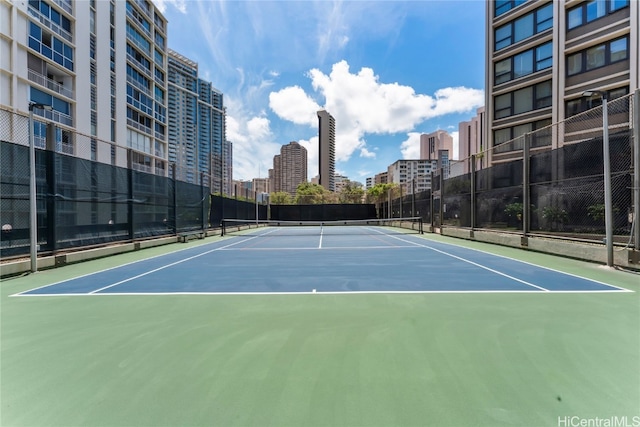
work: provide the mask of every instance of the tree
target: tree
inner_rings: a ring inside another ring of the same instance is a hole
[[[367,191],[367,199],[371,202],[377,203],[381,203],[387,201],[388,194],[391,189],[392,195],[392,199],[395,194],[398,185],[393,183],[387,183],[385,184],[376,184]]]
[[[365,193],[361,183],[357,182],[353,182],[349,180],[346,180],[342,189],[339,195],[339,199],[340,203],[344,203],[355,204],[362,203],[363,198]]]
[[[285,205],[292,204],[292,198],[290,194],[286,192],[275,192],[270,194],[270,204],[277,205]]]
[[[299,184],[296,190],[295,203],[298,204],[322,204],[326,202],[325,197],[326,193],[328,193],[321,185],[305,182],[300,184]]]

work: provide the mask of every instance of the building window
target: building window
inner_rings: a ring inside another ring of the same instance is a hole
[[[628,37],[626,36],[600,45],[594,46],[583,51],[578,52],[567,57],[567,75],[570,76],[600,68],[629,58]]]
[[[541,70],[552,67],[552,42],[548,42],[540,46],[520,53],[514,56],[498,62],[494,65],[495,75],[494,79],[495,84],[499,84],[528,75]]]
[[[552,102],[551,82],[550,80],[535,85],[526,87],[518,90],[494,97],[494,118],[499,119],[551,106]]]
[[[34,23],[30,23],[29,42],[29,47],[39,53],[71,71],[74,71],[73,54],[73,48],[65,43],[61,40],[50,33],[42,30],[39,26]]]
[[[553,4],[550,3],[532,12],[502,26],[495,30],[495,46],[494,50],[497,51],[542,32],[552,27],[553,23]]]
[[[504,143],[515,140],[520,137],[528,133],[532,133],[530,147],[539,147],[551,145],[551,140],[550,135],[546,132],[535,132],[551,125],[551,119],[545,119],[536,121],[493,131],[493,147],[501,146],[494,150],[494,153],[501,153],[523,149],[524,138],[509,144]]]
[[[570,30],[589,23],[605,16],[618,10],[629,6],[629,0],[591,0],[569,10],[567,14],[567,28]]]

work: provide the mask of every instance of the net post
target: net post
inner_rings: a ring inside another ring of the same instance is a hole
[[[225,229],[226,223],[225,225],[225,220],[223,217],[221,220],[221,237],[225,236]]]

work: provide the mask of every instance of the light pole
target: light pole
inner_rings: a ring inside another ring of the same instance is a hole
[[[591,97],[595,95],[600,97],[602,101],[603,125],[603,152],[604,174],[604,193],[605,215],[605,239],[607,254],[607,266],[613,266],[613,220],[611,180],[608,123],[607,92],[598,90],[588,90],[582,93],[584,97]]]
[[[50,110],[53,108],[49,105],[41,104],[40,103],[30,102],[28,107],[29,113],[29,150],[30,172],[29,197],[30,215],[29,228],[30,226],[30,250],[31,272],[37,272],[37,211],[36,188],[35,148],[34,122],[33,111],[36,108]]]

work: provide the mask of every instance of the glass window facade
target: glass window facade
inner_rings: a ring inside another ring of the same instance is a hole
[[[534,35],[542,32],[551,28],[553,24],[553,4],[550,3],[534,11],[500,27],[495,30],[495,51],[499,50],[526,39]]]
[[[570,76],[600,68],[621,61],[629,59],[629,41],[627,36],[594,46],[582,51],[567,56],[567,75]]]
[[[494,67],[494,84],[499,84],[525,76],[551,67],[553,62],[552,53],[552,42],[548,42],[544,44],[518,54],[506,59],[497,62]]]
[[[39,53],[71,71],[74,71],[73,48],[62,41],[62,40],[42,29],[36,24],[31,21],[29,28],[29,47]]]
[[[567,28],[570,30],[587,24],[621,9],[629,6],[629,0],[592,0],[590,1],[581,3],[581,4],[571,9],[567,13]]]
[[[552,106],[551,80],[549,80],[538,84],[519,89],[515,91],[496,96],[494,99],[494,115],[495,119],[499,119],[531,111]]]

